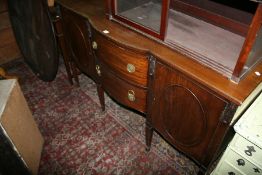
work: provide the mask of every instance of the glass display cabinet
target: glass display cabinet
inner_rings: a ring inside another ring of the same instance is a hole
[[[166,31],[166,26],[168,10],[168,1],[166,0],[136,0],[132,1],[124,0],[112,0],[111,2],[112,8],[110,9],[113,9],[112,14],[113,18],[123,22],[153,36],[162,40],[164,40],[165,35]]]
[[[135,30],[149,36],[155,37],[158,41],[162,42],[175,49],[185,54],[207,66],[217,71],[235,82],[239,82],[242,77],[258,63],[262,60],[262,5],[260,0],[245,0],[236,2],[235,0],[131,0],[107,0],[107,13],[110,19],[114,20],[126,25]]]

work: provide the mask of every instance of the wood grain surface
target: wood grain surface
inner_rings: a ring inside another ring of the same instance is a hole
[[[222,75],[211,69],[195,61],[188,56],[182,54],[164,45],[164,43],[159,40],[151,39],[133,31],[113,21],[107,20],[105,12],[105,5],[103,0],[92,0],[88,1],[82,0],[57,0],[57,2],[66,8],[70,9],[88,19],[93,27],[102,34],[113,40],[131,47],[151,52],[155,56],[163,63],[175,68],[179,70],[193,79],[198,82],[214,91],[229,100],[239,105],[240,105],[262,80],[262,76],[256,76],[255,71],[262,72],[262,64],[259,64],[251,71],[248,74],[238,85]],[[102,33],[103,30],[107,30],[111,33],[107,34]]]

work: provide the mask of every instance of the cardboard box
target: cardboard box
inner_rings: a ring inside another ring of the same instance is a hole
[[[0,83],[0,135],[1,147],[3,151],[0,151],[0,154],[5,154],[0,156],[1,166],[0,170],[5,171],[4,173],[10,174],[29,171],[28,172],[33,174],[37,174],[44,140],[37,126],[17,81],[13,79],[9,80],[1,80]],[[14,167],[11,170],[10,167]],[[22,170],[18,169],[22,167]]]

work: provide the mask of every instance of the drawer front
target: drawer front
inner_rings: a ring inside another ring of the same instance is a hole
[[[214,172],[212,172],[212,175],[243,175],[240,171],[236,169],[231,165],[228,162],[224,161],[220,164],[219,163],[219,167],[216,168]]]
[[[147,84],[148,62],[148,61],[146,53],[138,52],[140,51],[137,52],[132,49],[125,47],[114,42],[106,38],[99,34],[94,34],[93,48],[98,59],[112,69],[116,74],[116,75],[129,82],[146,88]],[[95,47],[94,45],[94,41],[96,42]]]
[[[237,134],[236,134],[230,145],[231,148],[240,154],[247,159],[253,162],[259,166],[261,169],[262,165],[262,150],[258,147],[244,138]]]
[[[262,173],[261,169],[254,165],[246,159],[240,155],[233,151],[229,149],[229,150],[226,156],[225,161],[229,162],[231,165],[242,172],[247,175],[257,175],[262,174]]]
[[[101,72],[101,78],[103,87],[105,90],[112,97],[122,104],[128,107],[132,108],[141,112],[145,113],[146,109],[146,96],[147,92],[145,89],[136,87],[120,79],[111,73],[108,69],[103,69],[102,67]]]

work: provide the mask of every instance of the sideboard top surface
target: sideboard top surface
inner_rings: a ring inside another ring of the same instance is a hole
[[[238,105],[242,104],[243,102],[248,96],[262,81],[262,76],[257,76],[254,72],[258,72],[262,73],[262,63],[258,64],[253,70],[249,72],[247,76],[237,84],[233,82],[226,77],[194,60],[190,58],[190,55],[186,56],[173,49],[171,49],[160,42],[133,31],[128,28],[106,18],[105,11],[105,0],[57,0],[58,3],[64,7],[71,10],[89,20],[92,26],[98,31],[105,35],[110,39],[130,47],[138,49],[149,52],[158,58],[162,62],[169,65],[169,66],[173,67],[187,75],[199,83],[210,89],[214,91],[226,99]],[[107,29],[109,32],[107,35],[102,32]]]

